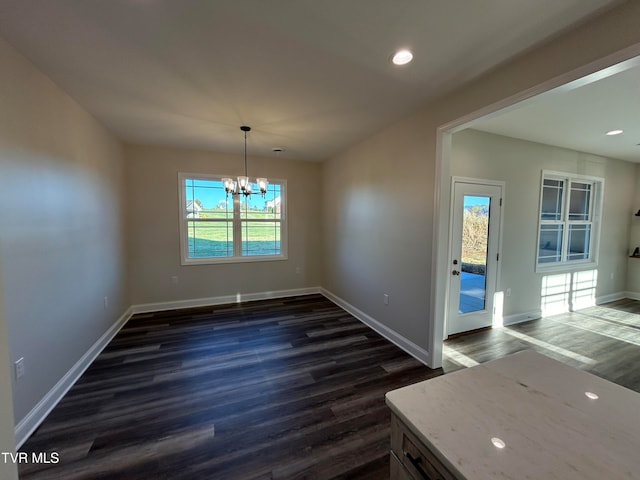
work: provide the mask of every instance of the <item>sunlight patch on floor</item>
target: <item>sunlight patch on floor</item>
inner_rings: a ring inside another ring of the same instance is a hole
[[[563,356],[577,361],[587,365],[592,365],[596,363],[595,360],[568,350],[535,338],[505,326],[502,330],[505,333],[528,343],[535,345]]]
[[[598,306],[583,310],[577,313],[593,318],[597,318],[605,320],[610,320],[614,322],[621,323],[633,327],[640,328],[640,315],[638,314],[622,311],[614,308],[610,308],[602,306]]]
[[[560,315],[556,317],[551,317],[550,320],[614,339],[620,341],[635,345],[640,347],[640,330],[636,327],[623,325],[602,319],[593,317],[585,312],[579,313],[575,312],[570,315]],[[616,318],[615,321],[622,323],[621,318]]]
[[[472,367],[477,365],[480,363],[463,354],[451,347],[445,344],[443,347],[443,352],[446,357],[453,361],[466,367]]]

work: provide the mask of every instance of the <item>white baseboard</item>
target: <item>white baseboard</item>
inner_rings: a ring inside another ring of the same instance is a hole
[[[512,325],[535,319],[542,318],[542,311],[534,311],[532,312],[526,312],[504,316],[503,321],[503,325]],[[618,292],[612,294],[600,296],[596,298],[596,303],[597,305],[627,298],[634,298],[640,301],[640,294],[634,294],[631,292]]]
[[[320,293],[335,304],[342,308],[363,323],[416,359],[430,368],[431,362],[431,357],[430,353],[386,326],[367,314],[350,304],[341,298],[321,287]]]
[[[15,430],[16,450],[18,450],[29,437],[37,428],[91,364],[125,324],[134,312],[129,308],[125,312],[92,346],[20,422],[16,425]]]
[[[596,304],[598,305],[619,300],[626,298],[631,298],[627,296],[631,293],[629,292],[617,292],[615,293],[601,296],[596,298]],[[640,294],[639,296],[638,300],[639,298],[640,300]]]
[[[540,318],[542,317],[542,311],[534,311],[532,312],[527,312],[516,314],[507,315],[503,317],[503,325],[512,325],[523,322]]]
[[[640,293],[636,292],[627,291],[625,292],[624,293],[624,297],[622,298],[626,298],[636,300],[640,300]]]
[[[18,450],[59,402],[130,318],[133,314],[183,308],[269,299],[304,295],[320,293],[320,287],[308,288],[246,294],[165,302],[153,303],[131,306],[89,349],[76,363],[38,403],[15,427],[16,450]]]
[[[431,365],[431,357],[430,353],[334,294],[320,287],[305,288],[244,294],[135,305],[130,307],[89,349],[28,414],[15,426],[16,449],[20,448],[29,437],[130,318],[134,314],[184,308],[271,299],[320,293],[363,323],[419,361],[427,366]],[[504,316],[504,325],[510,325],[542,317],[541,311]],[[640,292],[622,292],[597,298],[598,304],[626,298],[640,300]]]
[[[222,296],[163,302],[152,303],[133,305],[132,308],[133,313],[146,313],[177,309],[214,305],[272,299],[313,294],[321,293],[320,287],[305,288],[273,291]]]

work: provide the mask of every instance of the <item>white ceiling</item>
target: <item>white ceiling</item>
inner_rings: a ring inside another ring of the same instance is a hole
[[[0,0],[0,34],[119,137],[129,142],[198,148],[240,153],[243,138],[238,126],[251,125],[249,154],[270,155],[272,147],[284,147],[283,157],[308,160],[323,160],[415,110],[430,99],[449,91],[491,68],[619,2],[609,0],[232,0]],[[410,47],[416,55],[413,64],[393,68],[388,59],[398,47]]]
[[[609,72],[601,72],[594,81],[585,80],[576,82],[575,86],[569,85],[539,96],[516,107],[489,119],[484,119],[473,125],[474,129],[511,137],[543,143],[633,162],[640,162],[640,69],[637,58],[618,68],[611,68]],[[616,136],[607,136],[606,132],[619,128],[624,132]]]

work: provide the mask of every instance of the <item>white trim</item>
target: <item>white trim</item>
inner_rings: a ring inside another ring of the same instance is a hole
[[[596,268],[598,265],[604,194],[605,178],[587,175],[543,169],[541,173],[538,215],[538,223],[535,256],[535,273],[561,272],[579,270],[590,268]],[[563,226],[561,260],[553,262],[539,263],[539,250],[542,225],[559,225]],[[573,182],[580,183],[589,183],[593,186],[589,200],[589,220],[581,221],[573,221],[569,219],[571,196],[571,188]],[[542,213],[544,193],[544,182],[548,179],[562,182],[562,202],[560,220],[542,220]],[[570,224],[586,224],[590,225],[589,250],[589,259],[568,260]]]
[[[632,293],[630,292],[617,292],[615,293],[601,296],[596,298],[596,305],[598,305],[628,298],[632,298],[628,296]],[[640,294],[637,299],[640,299]]]
[[[198,298],[165,302],[161,302],[133,305],[131,308],[134,313],[146,313],[170,310],[214,305],[247,302],[251,301],[272,299],[322,293],[320,287],[305,288],[264,292],[250,293],[212,297]]]
[[[503,317],[503,326],[513,325],[515,324],[524,322],[541,318],[543,313],[540,311],[533,311],[531,312],[526,312],[517,314],[513,314],[509,315]]]
[[[470,126],[473,122],[482,118],[490,118],[510,109],[518,108],[524,101],[532,101],[535,96],[554,90],[569,90],[607,77],[636,66],[640,63],[640,42],[593,61],[507,97],[494,102],[439,126],[436,130],[436,151],[434,180],[433,247],[431,259],[432,284],[431,293],[432,300],[428,318],[428,346],[432,353],[432,368],[442,366],[442,357],[444,322],[447,309],[448,281],[439,282],[438,279],[444,278],[448,269],[448,258],[445,253],[448,245],[449,206],[447,202],[450,193],[449,189],[451,138],[452,134]]]
[[[636,292],[627,291],[625,292],[624,293],[624,297],[622,298],[626,298],[640,301],[640,293]]]
[[[498,260],[503,257],[502,250],[504,223],[504,217],[503,213],[506,187],[506,181],[477,178],[456,176],[452,176],[450,184],[450,202],[449,217],[448,238],[452,240],[448,242],[447,253],[447,270],[451,265],[453,257],[454,210],[456,206],[455,204],[456,184],[463,184],[482,187],[494,187],[499,188],[500,192],[499,197],[499,205],[496,207],[498,215],[498,225],[492,227],[498,229],[496,251],[486,253],[492,257],[496,254],[495,269],[496,269],[494,278],[495,284],[490,288],[486,288],[487,294],[491,299],[498,290],[501,283],[501,279],[502,261]],[[457,312],[457,307],[446,310],[447,314],[443,323],[443,338],[449,335],[449,320],[452,316],[452,310]],[[451,296],[453,292],[451,290],[451,277],[447,272],[447,295]],[[494,303],[491,302],[491,309],[495,317]],[[451,307],[451,298],[447,297],[447,304]],[[487,265],[488,269],[493,260],[488,260]],[[496,233],[491,232],[490,237]],[[482,195],[488,195],[483,192]],[[487,269],[487,278],[489,278]]]
[[[99,338],[77,362],[18,424],[15,428],[16,450],[20,448],[109,343],[134,314],[228,303],[235,303],[306,295],[319,293],[413,357],[422,363],[432,368],[432,356],[425,350],[334,294],[321,287],[310,287],[306,288],[244,294],[135,305],[129,307],[119,319]],[[504,325],[511,325],[541,317],[541,311],[504,316]],[[597,304],[605,303],[626,298],[640,300],[640,293],[626,291],[598,297]]]
[[[224,257],[207,257],[189,258],[188,251],[188,230],[187,223],[189,219],[183,216],[183,205],[186,205],[186,193],[185,180],[190,179],[220,181],[224,178],[236,178],[231,175],[222,175],[205,173],[195,174],[197,173],[178,172],[178,210],[180,254],[180,263],[184,266],[269,261],[288,260],[288,234],[287,205],[288,199],[287,180],[273,178],[270,183],[280,186],[281,209],[280,218],[271,220],[279,222],[280,230],[280,254],[274,255],[252,255],[242,256],[241,251],[241,241],[233,240],[233,255]],[[240,215],[238,196],[232,196],[233,206],[233,215],[232,220],[219,220],[211,219],[212,222],[225,223],[231,223],[233,230],[233,239],[241,239],[242,222]],[[281,202],[284,197],[284,203]]]
[[[452,133],[439,127],[436,136],[436,158],[434,178],[434,197],[433,222],[431,266],[431,290],[430,295],[432,307],[427,318],[428,330],[428,344],[431,354],[431,361],[429,365],[432,369],[442,367],[443,350],[443,343],[445,335],[445,317],[449,307],[448,299],[449,293],[448,261],[450,220],[448,215],[450,210],[450,194],[451,185],[448,181],[450,173],[450,164],[449,159],[452,146]]]
[[[471,126],[476,120],[492,118],[505,112],[522,106],[522,102],[529,101],[542,94],[554,91],[569,91],[636,67],[640,65],[640,42],[605,56],[589,63],[557,76],[502,99],[496,101],[442,125],[437,129],[439,133],[454,133]]]
[[[87,351],[75,364],[15,427],[16,450],[18,450],[50,413],[120,330],[134,314],[201,306],[278,298],[322,293],[320,287],[305,288],[216,297],[167,302],[150,303],[130,306],[125,312]]]
[[[16,450],[18,450],[23,444],[45,419],[48,415],[77,381],[103,350],[132,316],[133,312],[131,306],[125,312],[87,351],[74,365],[15,427]]]
[[[185,266],[200,265],[222,264],[229,263],[249,263],[271,261],[289,260],[287,255],[264,255],[260,256],[256,255],[255,256],[235,257],[205,257],[183,259],[181,265]],[[211,259],[215,258],[215,262]]]
[[[503,325],[505,326],[520,323],[531,320],[542,318],[542,311],[532,311],[509,315],[504,317]],[[640,300],[640,294],[631,292],[617,292],[615,293],[601,296],[596,298],[596,305],[599,305],[627,298],[638,300]]]
[[[357,308],[339,297],[323,288],[321,288],[320,293],[335,304],[343,309],[386,339],[400,348],[408,354],[427,366],[430,367],[431,361],[431,355],[425,350]]]

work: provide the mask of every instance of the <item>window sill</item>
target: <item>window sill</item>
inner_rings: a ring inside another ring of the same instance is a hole
[[[288,255],[265,255],[263,256],[239,257],[207,258],[190,258],[188,259],[182,258],[181,265],[185,266],[196,265],[214,265],[223,264],[246,263],[288,260]]]
[[[586,261],[582,262],[575,262],[556,264],[544,264],[536,266],[535,273],[555,273],[570,272],[582,270],[586,270],[590,269],[597,268],[598,265],[596,261]]]

